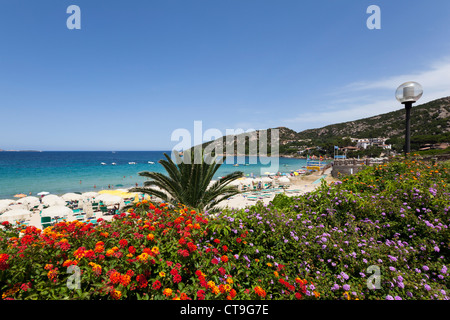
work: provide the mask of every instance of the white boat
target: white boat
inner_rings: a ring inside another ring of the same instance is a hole
[[[106,165],[106,163],[102,162],[101,161],[101,165]]]
[[[112,165],[116,165],[115,161],[114,163],[113,161]]]
[[[154,164],[154,162],[150,161],[147,162],[150,164]]]
[[[127,164],[136,164],[136,162],[130,162]]]

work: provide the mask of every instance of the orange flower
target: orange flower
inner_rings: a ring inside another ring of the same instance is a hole
[[[49,280],[54,281],[56,281],[57,274],[57,270],[55,269],[50,270],[47,274],[47,275],[49,279]]]
[[[125,274],[126,275],[121,275],[120,283],[124,286],[128,286],[131,280],[131,277],[130,276]]]
[[[155,246],[155,248],[154,246],[151,250],[154,254],[158,255],[156,254],[160,254],[159,249],[159,248]]]
[[[168,288],[167,288],[163,290],[163,294],[168,297],[172,295],[172,289]]]
[[[265,297],[266,296],[266,292],[259,286],[256,286],[254,289],[255,293],[259,296],[261,297]]]
[[[120,282],[121,280],[121,274],[119,272],[115,271],[112,273],[111,273],[110,277],[110,281],[114,284],[116,284]]]
[[[152,241],[154,240],[154,235],[152,234],[148,234],[147,236],[147,240]]]
[[[145,262],[147,261],[149,256],[148,254],[144,252],[145,253],[140,254],[142,255],[137,256],[137,259],[141,262]]]
[[[221,257],[221,261],[224,263],[228,262],[229,259],[228,256],[224,255]]]

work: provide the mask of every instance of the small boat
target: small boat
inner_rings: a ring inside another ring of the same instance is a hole
[[[128,162],[128,164],[136,164],[136,162]]]
[[[147,162],[150,164],[154,164],[154,162],[150,161]]]
[[[240,165],[239,164],[235,164],[232,166],[236,167]]]
[[[101,165],[106,165],[106,163],[102,162],[101,161]]]
[[[112,165],[116,165],[115,161],[114,163],[113,161]]]

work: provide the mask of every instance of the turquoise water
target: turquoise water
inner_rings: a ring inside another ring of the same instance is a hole
[[[145,179],[139,176],[138,172],[145,171],[166,172],[158,161],[164,158],[162,151],[81,152],[0,152],[0,199],[11,198],[18,193],[31,194],[35,196],[38,192],[45,191],[55,194],[62,194],[68,192],[77,192],[96,191],[107,189],[109,185],[115,188],[124,188],[133,187],[136,183],[141,186]],[[235,159],[234,163],[240,163],[238,167],[226,163],[222,165],[214,178],[236,171],[243,171],[245,175],[260,176],[264,171],[287,173],[299,169],[306,165],[306,159],[279,158],[278,170],[270,168],[270,163],[266,164],[259,163],[246,165],[241,164],[244,160],[248,164],[251,160],[247,157]],[[262,158],[263,162],[268,163],[268,158]],[[149,160],[155,164],[148,164]],[[103,161],[107,165],[100,165]],[[128,164],[133,161],[137,164]],[[170,150],[165,152],[170,154]],[[117,165],[112,165],[113,161]]]

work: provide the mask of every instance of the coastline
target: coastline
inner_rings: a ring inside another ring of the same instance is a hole
[[[302,175],[290,177],[290,182],[284,185],[284,189],[278,188],[276,189],[272,188],[264,190],[249,190],[229,198],[216,205],[218,209],[242,209],[255,204],[260,201],[266,204],[273,200],[276,194],[283,193],[289,196],[298,196],[315,190],[320,184],[320,180],[323,179],[328,182],[337,180],[331,176],[331,167],[323,171],[317,171],[307,175]],[[115,215],[108,215],[99,209],[93,209],[93,203],[99,202],[99,195],[114,194],[115,191],[128,192],[129,188],[121,189],[110,189],[94,191],[98,195],[81,200],[78,205],[79,210],[69,210],[68,214],[61,214],[60,221],[64,216],[66,221],[70,221],[95,222],[100,218],[106,220],[112,219]],[[41,215],[43,207],[41,203],[37,208],[27,204],[21,204],[20,198],[16,200],[8,199],[12,201],[11,205],[16,209],[29,211],[29,216],[23,219],[16,220],[26,223],[24,225],[31,225],[42,229],[42,224]],[[119,201],[105,203],[108,211],[115,207],[122,208],[124,205],[124,198]],[[283,183],[277,182],[278,178],[273,178],[273,187],[277,187]],[[0,220],[5,221],[1,216],[10,210],[3,205],[3,212],[0,216]],[[59,210],[63,211],[66,209],[61,205],[55,205]],[[80,220],[80,213],[82,212],[84,217]],[[16,221],[11,221],[5,220],[11,223],[16,223]],[[254,178],[255,182],[262,179]],[[135,197],[133,201],[138,199]],[[61,196],[53,195],[59,197]]]

